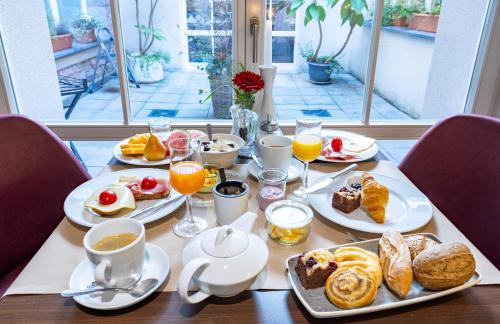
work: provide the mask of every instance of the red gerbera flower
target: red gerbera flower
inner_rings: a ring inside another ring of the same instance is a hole
[[[264,86],[264,81],[260,75],[250,71],[243,71],[236,74],[233,79],[233,83],[241,90],[246,91],[244,92],[258,91],[262,90]]]

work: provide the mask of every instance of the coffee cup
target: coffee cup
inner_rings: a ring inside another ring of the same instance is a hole
[[[128,218],[120,219],[108,220],[93,227],[84,237],[83,243],[87,256],[91,263],[95,272],[94,274],[96,283],[105,287],[126,287],[136,282],[141,278],[143,271],[145,251],[145,229],[143,224],[137,220]]]
[[[217,222],[220,225],[228,225],[245,213],[248,209],[249,191],[249,187],[246,183],[232,180],[230,181],[222,182],[213,187],[213,193]]]
[[[265,168],[269,168],[280,169],[287,172],[291,161],[293,153],[292,146],[292,140],[286,136],[272,135],[268,136],[264,137],[259,141],[259,145],[261,154],[262,163]]]

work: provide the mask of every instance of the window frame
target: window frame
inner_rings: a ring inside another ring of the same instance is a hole
[[[120,139],[134,133],[143,131],[147,127],[146,123],[133,121],[129,96],[128,78],[126,77],[124,44],[122,33],[120,13],[118,0],[110,0],[111,17],[115,41],[115,46],[122,104],[123,122],[77,122],[65,121],[44,123],[63,139],[86,140]],[[378,138],[385,139],[393,138],[406,139],[417,138],[435,123],[426,121],[408,123],[403,121],[370,121],[371,101],[373,91],[379,40],[380,36],[382,11],[384,0],[376,0],[375,4],[368,67],[366,71],[362,118],[359,122],[349,122],[323,121],[324,128],[343,129]],[[251,16],[258,16],[261,24],[259,35],[259,62],[262,58],[263,34],[263,18],[265,14],[264,0],[248,0],[244,3],[240,1],[233,0],[233,34],[237,35],[236,42],[232,43],[235,62],[245,62],[252,68],[256,68],[256,64],[249,63],[251,58],[251,38],[247,24]],[[480,82],[472,82],[478,79],[483,71],[481,56],[489,44],[491,31],[494,19],[496,5],[492,5],[492,0],[489,0],[488,7],[482,29],[482,34],[477,53],[473,77],[469,86],[469,91],[467,103],[468,108],[464,106],[464,113],[474,112],[478,109],[471,104]],[[0,43],[0,65],[4,76],[8,77],[3,82],[6,89],[10,113],[19,113],[14,92],[9,88],[10,78],[1,42]],[[181,127],[205,129],[207,121],[173,121],[173,127]],[[217,131],[226,132],[231,128],[231,120],[210,120]],[[294,121],[284,121],[279,123],[285,134],[294,134]]]

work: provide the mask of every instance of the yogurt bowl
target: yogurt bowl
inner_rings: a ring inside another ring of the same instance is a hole
[[[216,164],[227,169],[234,165],[234,163],[239,153],[240,148],[244,145],[244,140],[237,136],[228,134],[213,134],[212,141],[209,141],[208,136],[203,136],[193,140],[192,145],[196,147],[201,144],[201,154],[204,164]]]

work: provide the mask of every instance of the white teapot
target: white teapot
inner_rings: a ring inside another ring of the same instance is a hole
[[[223,297],[228,297],[236,295],[250,287],[265,267],[268,259],[268,249],[264,242],[257,236],[250,232],[257,215],[251,212],[247,212],[229,225],[214,228],[206,231],[191,239],[185,247],[182,254],[182,262],[184,267],[180,274],[178,282],[178,291],[182,300],[187,303],[198,303],[212,295]],[[192,279],[199,289],[195,294],[188,295],[189,285]]]

